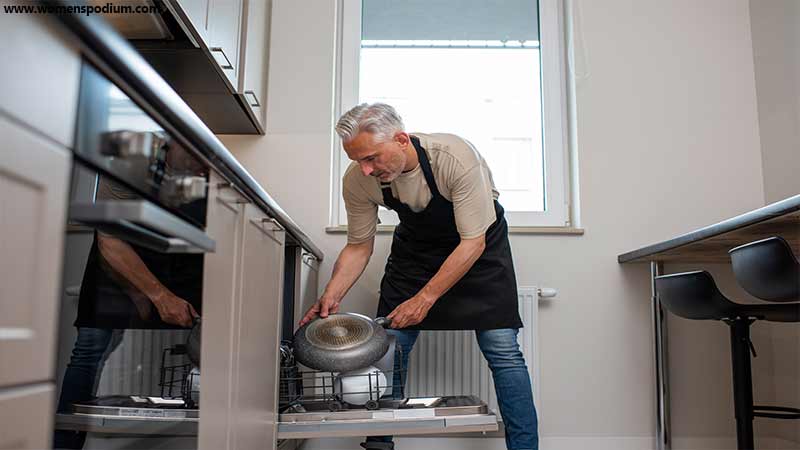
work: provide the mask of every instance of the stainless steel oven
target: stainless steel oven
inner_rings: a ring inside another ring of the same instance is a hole
[[[110,230],[135,240],[141,245],[163,252],[201,252],[213,250],[215,243],[202,232],[205,223],[208,171],[208,165],[182,145],[129,97],[91,65],[85,64],[82,70],[75,150],[76,157],[87,166],[95,170],[116,184],[116,192],[127,191],[122,199],[94,198],[92,202],[72,202],[69,219]]]
[[[189,358],[188,339],[202,319],[202,281],[204,253],[215,250],[215,242],[205,233],[209,164],[181,143],[162,123],[88,62],[82,68],[75,147],[75,160],[70,197],[63,278],[64,292],[60,313],[58,371],[59,397],[54,436],[56,448],[126,447],[134,435],[141,439],[159,439],[146,446],[191,448],[195,446],[199,412],[200,363]]]

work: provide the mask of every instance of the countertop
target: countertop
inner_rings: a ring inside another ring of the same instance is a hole
[[[618,263],[652,262],[730,263],[730,259],[727,252],[734,247],[766,237],[779,235],[788,241],[796,253],[800,253],[800,195],[796,195],[723,221],[656,243],[619,255]]]

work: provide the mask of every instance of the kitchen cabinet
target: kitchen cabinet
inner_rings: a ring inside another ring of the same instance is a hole
[[[237,93],[241,96],[242,101],[248,105],[255,119],[264,129],[266,118],[267,68],[268,62],[271,8],[272,0],[244,0],[244,10],[242,26],[242,32],[243,58],[240,64],[239,84]]]
[[[210,52],[213,59],[230,81],[236,92],[249,97],[249,104],[259,107],[263,89],[262,82],[266,77],[266,60],[261,54],[266,54],[268,42],[270,0],[177,0],[177,4],[188,19],[193,28],[189,33],[198,35]]]
[[[210,173],[206,233],[216,241],[216,251],[206,255],[204,263],[202,347],[201,351],[202,371],[202,381],[200,397],[200,409],[199,450],[215,450],[229,448],[229,420],[232,403],[234,340],[237,336],[235,325],[235,303],[239,288],[238,281],[242,235],[241,225],[244,215],[245,198],[214,172]]]
[[[233,86],[238,86],[239,68],[239,48],[241,32],[243,0],[211,0],[209,5],[208,26],[208,38],[207,43],[213,57]]]
[[[0,424],[2,424],[2,433],[0,433],[0,449],[6,449],[33,450],[51,448],[52,424],[52,414],[48,414],[55,401],[55,389],[51,382],[17,388],[0,389]]]
[[[271,0],[172,0],[166,3],[172,16],[179,26],[172,29],[175,40],[131,40],[141,54],[216,134],[264,134],[269,24]],[[117,30],[124,34],[123,27],[117,25]]]
[[[233,400],[231,419],[232,449],[242,449],[259,448],[274,449],[276,441],[279,327],[283,294],[282,290],[285,235],[283,228],[253,205],[247,204],[242,225],[241,275],[239,296],[236,309],[237,318],[235,328],[238,334],[235,349]]]
[[[185,31],[190,35],[197,35],[209,50],[213,59],[229,80],[233,86],[238,86],[237,81],[239,77],[239,54],[242,31],[242,23],[245,17],[243,13],[243,0],[175,0],[175,4],[169,4],[176,11],[176,3],[193,28]]]
[[[0,112],[0,136],[4,137],[0,157],[0,291],[0,388],[18,384],[48,381],[54,379],[55,343],[55,328],[58,305],[62,252],[71,159],[70,152],[47,139],[13,122]],[[50,404],[40,412],[47,416]]]
[[[79,84],[80,60],[75,40],[54,23],[50,23],[51,18],[41,15],[1,14],[0,27],[4,36],[0,41],[0,52],[3,56],[4,63],[0,72],[0,112],[4,112],[20,122],[66,147],[72,147]]]
[[[213,172],[210,179],[207,232],[217,243],[216,252],[206,255],[204,271],[202,370],[199,447],[203,449],[226,449],[275,448],[277,429],[278,354],[285,244],[285,233],[282,227],[243,197]]]
[[[209,128],[217,134],[264,134],[265,107],[271,4],[271,0],[165,0],[166,10],[150,20],[134,17],[104,15],[115,29],[125,37],[195,112]],[[153,34],[164,33],[166,27],[170,38],[156,39],[140,39],[143,32]],[[147,29],[148,24],[166,23],[158,29]]]
[[[205,40],[208,40],[209,18],[210,0],[178,0],[178,2],[188,18],[191,24],[201,38]],[[171,6],[168,2],[167,6]]]

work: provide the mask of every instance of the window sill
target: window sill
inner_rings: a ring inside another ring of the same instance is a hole
[[[580,236],[584,234],[584,229],[580,228],[564,227],[537,227],[509,226],[509,234],[514,235],[569,235]],[[331,226],[325,228],[326,233],[331,234],[345,234],[347,231],[347,225]],[[394,225],[377,225],[377,234],[385,234],[392,233],[395,227]]]

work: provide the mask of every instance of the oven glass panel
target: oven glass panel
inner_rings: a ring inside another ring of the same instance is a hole
[[[208,169],[206,164],[174,139],[127,95],[89,64],[84,64],[81,81],[76,149],[76,155],[87,163],[112,176],[142,196],[154,201],[196,225],[203,227],[205,222]]]

